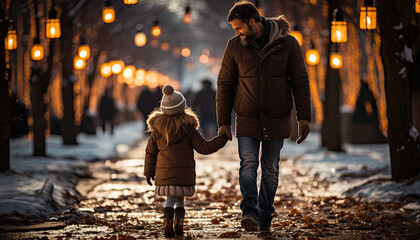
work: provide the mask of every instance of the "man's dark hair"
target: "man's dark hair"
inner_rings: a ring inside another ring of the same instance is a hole
[[[241,20],[243,22],[247,22],[252,18],[254,18],[255,22],[260,22],[261,18],[256,7],[251,3],[247,1],[241,1],[243,2],[238,2],[230,9],[229,14],[226,20],[230,23],[232,20],[237,19]]]

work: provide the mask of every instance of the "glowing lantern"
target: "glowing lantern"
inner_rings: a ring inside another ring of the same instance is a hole
[[[317,0],[311,0],[309,1],[311,5],[316,5],[317,4]]]
[[[5,43],[7,51],[8,50],[16,50],[17,46],[17,37],[16,30],[13,29],[13,25],[10,25],[8,32],[7,31],[6,43]]]
[[[120,60],[116,60],[118,61],[112,61],[111,64],[111,69],[113,74],[118,74],[122,72],[125,66],[124,62]]]
[[[101,65],[101,69],[100,70],[101,74],[103,77],[107,77],[111,76],[112,73],[111,66],[109,63],[105,63]]]
[[[311,50],[310,48],[307,52],[306,50],[306,60],[309,65],[315,65],[319,63],[320,59],[319,53],[315,48],[313,43],[311,43]]]
[[[114,7],[110,2],[109,0],[105,0],[105,5],[102,10],[102,18],[104,23],[111,23],[115,21],[115,11]]]
[[[181,53],[183,57],[187,57],[190,56],[191,52],[191,51],[188,47],[184,47],[181,52]]]
[[[334,43],[343,43],[347,42],[347,23],[344,19],[343,13],[341,9],[340,8],[336,8],[333,13],[334,17],[331,23],[331,41]]]
[[[192,22],[192,16],[190,10],[190,6],[187,6],[185,10],[185,12],[183,16],[183,24],[188,25],[190,25]]]
[[[57,12],[55,9],[54,0],[53,2],[52,8],[49,12],[49,17],[46,21],[46,37],[50,39],[52,39],[59,38],[61,35],[61,28],[60,21],[57,17]]]
[[[376,7],[373,6],[373,0],[365,0],[364,3],[365,4],[361,7],[360,14],[360,19],[359,23],[360,29],[376,29],[376,18],[377,14]]]
[[[78,56],[77,55],[74,59],[74,68],[78,70],[84,69],[86,65],[86,63],[84,59]]]
[[[135,39],[135,45],[139,47],[141,47],[145,46],[146,42],[147,42],[147,38],[145,33],[143,32],[138,32],[137,34],[136,32]]]
[[[138,0],[124,0],[124,4],[127,5],[134,5],[138,3]]]
[[[416,13],[420,13],[420,0],[415,0],[415,11]]]
[[[40,43],[39,38],[36,37],[34,40],[34,44],[32,45],[31,52],[31,59],[35,61],[39,61],[43,59],[44,57],[44,51],[43,47]]]
[[[330,56],[330,67],[334,69],[338,69],[342,67],[343,63],[343,62],[342,58],[340,54],[335,52],[336,53],[331,53]]]
[[[151,35],[154,37],[158,38],[161,34],[161,29],[159,25],[159,21],[157,20],[155,20],[154,23],[153,27],[151,29]]]
[[[296,38],[300,46],[302,45],[303,39],[302,33],[299,30],[299,26],[296,24],[293,30],[293,31],[290,32],[290,35]]]
[[[90,56],[90,49],[89,45],[85,44],[83,44],[79,47],[78,52],[78,54],[80,58],[84,59],[88,59]]]

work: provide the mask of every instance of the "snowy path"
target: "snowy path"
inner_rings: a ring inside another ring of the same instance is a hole
[[[297,166],[295,160],[282,159],[280,181],[275,202],[276,212],[273,221],[274,236],[280,239],[300,238],[305,239],[360,239],[364,237],[371,239],[382,239],[388,236],[392,239],[399,238],[416,239],[420,237],[420,225],[402,211],[400,203],[389,203],[365,202],[352,198],[337,198],[328,191],[329,183],[316,178],[305,169]],[[89,164],[89,170],[93,178],[86,179],[78,183],[78,188],[87,197],[77,205],[78,210],[84,213],[83,219],[68,219],[66,228],[60,230],[8,234],[4,236],[13,239],[40,239],[44,237],[51,239],[69,238],[74,239],[164,239],[162,232],[162,212],[164,199],[154,195],[154,188],[147,185],[142,175],[143,174],[144,140],[121,159],[106,162],[98,161]],[[185,239],[206,239],[223,238],[256,239],[255,234],[245,233],[240,227],[240,213],[239,204],[241,199],[238,181],[239,162],[235,142],[229,142],[227,146],[216,153],[209,156],[196,155],[197,165],[197,194],[186,201]]]

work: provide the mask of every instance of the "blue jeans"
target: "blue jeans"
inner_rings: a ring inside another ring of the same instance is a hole
[[[280,153],[284,140],[276,141],[262,141],[249,137],[238,137],[238,144],[240,160],[239,179],[240,187],[243,199],[240,205],[243,215],[251,215],[258,220],[259,225],[264,226],[271,226],[272,214],[275,210],[273,206],[274,199],[278,184]],[[262,173],[260,186],[260,190],[258,193],[257,184],[257,171],[260,161]],[[261,159],[259,160],[260,143],[262,142],[262,152]]]

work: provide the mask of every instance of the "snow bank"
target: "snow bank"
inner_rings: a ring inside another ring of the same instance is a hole
[[[0,174],[0,179],[2,186],[0,189],[0,219],[3,221],[19,221],[31,217],[38,218],[42,217],[46,218],[70,208],[80,196],[74,189],[74,187],[78,178],[85,175],[84,171],[89,160],[98,159],[107,159],[116,157],[128,149],[132,145],[143,137],[143,122],[132,122],[119,126],[115,127],[114,135],[98,133],[97,135],[91,135],[79,134],[77,140],[80,145],[72,146],[63,146],[60,136],[51,136],[46,139],[47,151],[48,157],[32,157],[32,141],[25,139],[17,139],[11,140],[10,149],[11,154],[10,163],[11,170]]]

